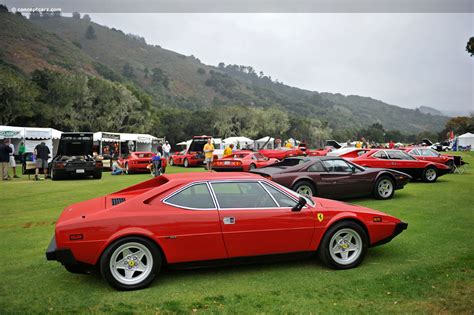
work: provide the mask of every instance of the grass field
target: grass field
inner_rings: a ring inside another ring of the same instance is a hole
[[[47,181],[35,182],[24,178],[0,184],[0,258],[0,314],[13,313],[117,313],[121,314],[164,313],[372,313],[474,313],[474,154],[468,152],[462,156],[472,165],[470,171],[461,175],[454,174],[441,177],[436,184],[410,183],[391,200],[356,199],[350,202],[374,208],[396,216],[409,223],[408,229],[390,243],[370,250],[363,264],[354,270],[334,271],[323,266],[315,259],[279,263],[177,271],[165,270],[148,289],[130,292],[117,292],[97,275],[77,275],[69,273],[58,263],[46,261],[44,253],[54,232],[54,223],[63,208],[69,204],[109,193],[150,178],[148,175],[111,176],[105,172],[102,180]],[[183,168],[169,167],[168,172],[183,171]]]

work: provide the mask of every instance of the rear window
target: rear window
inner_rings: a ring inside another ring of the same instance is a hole
[[[207,186],[204,182],[201,184],[196,184],[186,188],[171,196],[165,199],[165,203],[185,208],[198,209],[215,209],[215,206]]]
[[[138,158],[149,158],[153,157],[153,154],[151,153],[135,153],[135,156]]]

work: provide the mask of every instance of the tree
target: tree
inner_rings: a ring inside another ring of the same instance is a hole
[[[467,43],[466,47],[466,51],[470,54],[471,58],[474,54],[474,37],[471,37]]]
[[[0,4],[0,13],[8,13],[9,11],[6,5],[2,4]]]
[[[144,71],[144,77],[147,78],[148,78],[149,72],[149,68],[145,66]]]
[[[131,79],[135,78],[134,69],[129,63],[126,63],[123,67],[122,72],[123,76],[125,76],[127,78]]]
[[[206,74],[206,70],[203,68],[198,68],[197,73],[198,71],[198,74],[202,75]]]
[[[158,84],[160,84],[167,88],[168,88],[169,82],[169,80],[165,73],[160,69],[158,68],[153,68],[152,71],[152,76],[151,74],[152,81]]]
[[[448,133],[452,131],[457,135],[461,135],[468,132],[474,132],[474,116],[457,116],[459,117],[454,117],[449,120],[448,121],[445,126],[445,128],[441,133],[442,138],[444,139]]]
[[[91,22],[91,19],[89,15],[87,14],[86,13],[83,17],[83,21],[84,20],[88,22]]]
[[[95,40],[97,38],[94,27],[91,25],[89,25],[87,29],[85,34],[85,38],[91,40]]]
[[[72,14],[72,18],[75,19],[80,19],[81,17],[80,13],[78,12],[73,12]]]

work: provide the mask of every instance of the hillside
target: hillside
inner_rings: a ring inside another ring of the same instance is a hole
[[[294,116],[311,119],[322,126],[327,126],[333,130],[353,130],[367,127],[378,122],[388,130],[399,130],[405,134],[415,134],[425,131],[436,132],[441,131],[448,117],[426,114],[418,110],[406,109],[366,97],[314,92],[291,87],[273,80],[267,75],[259,74],[251,67],[220,64],[218,68],[202,64],[195,56],[187,56],[155,46],[146,44],[144,39],[134,35],[128,35],[118,30],[99,25],[83,18],[54,17],[27,19],[11,14],[3,14],[0,24],[0,57],[4,63],[17,69],[28,77],[35,69],[48,69],[59,72],[70,73],[80,73],[127,85],[132,84],[151,96],[151,103],[156,108],[174,107],[189,110],[204,110],[229,105],[241,105],[258,108],[278,108]],[[94,36],[86,35],[91,27]]]

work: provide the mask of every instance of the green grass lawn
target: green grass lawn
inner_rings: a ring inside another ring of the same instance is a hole
[[[467,153],[462,156],[471,164],[470,172],[461,175],[453,174],[442,177],[435,184],[411,183],[389,200],[358,199],[351,202],[380,210],[396,216],[409,223],[408,229],[390,243],[370,250],[361,266],[348,271],[334,271],[323,266],[315,259],[279,263],[177,271],[165,270],[148,289],[130,292],[117,292],[97,275],[77,275],[69,273],[58,263],[45,261],[45,251],[54,232],[54,224],[62,209],[69,204],[106,194],[150,178],[150,175],[112,176],[105,172],[102,180],[43,181],[37,182],[24,178],[0,184],[0,258],[0,313],[138,313],[286,313],[474,313],[474,154]],[[168,172],[203,170],[199,168],[189,169],[169,167]]]

